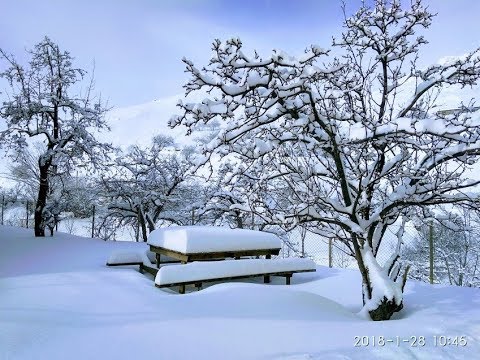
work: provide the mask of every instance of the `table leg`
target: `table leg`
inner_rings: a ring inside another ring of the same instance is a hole
[[[264,283],[270,283],[270,277],[269,275],[265,275],[264,278]],[[271,259],[271,254],[267,254],[266,257],[266,259]]]
[[[291,276],[293,275],[286,275],[286,285],[290,285],[291,283]]]
[[[156,253],[156,265],[159,270],[160,267],[160,254]]]

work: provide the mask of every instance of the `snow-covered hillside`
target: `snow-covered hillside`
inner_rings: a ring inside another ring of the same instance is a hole
[[[111,133],[101,133],[99,138],[106,141],[111,141],[114,145],[125,147],[136,144],[141,145],[149,144],[152,137],[158,135],[172,136],[177,143],[181,145],[195,145],[196,135],[187,136],[185,127],[177,127],[173,129],[168,126],[168,122],[171,116],[178,113],[179,109],[176,105],[181,98],[185,102],[183,93],[177,95],[157,99],[147,103],[118,108],[114,108],[108,112],[106,116],[111,127]],[[189,96],[190,101],[201,101],[203,96]]]
[[[100,135],[103,140],[111,141],[118,146],[126,146],[136,144],[149,144],[152,136],[160,134],[173,136],[177,143],[185,145],[193,145],[195,136],[186,136],[186,131],[184,127],[177,127],[173,129],[168,126],[168,121],[172,115],[180,113],[180,109],[176,105],[179,99],[183,99],[183,94],[158,99],[147,103],[112,109],[107,115],[112,132]],[[438,110],[442,110],[455,108],[463,101],[466,105],[473,97],[478,96],[479,86],[472,89],[460,89],[457,87],[451,87],[444,90],[441,97],[437,100]],[[195,96],[190,95],[191,101],[201,101],[203,96]],[[410,94],[399,94],[399,97],[403,97],[407,100]],[[209,96],[205,93],[205,97]]]
[[[140,145],[149,144],[152,136],[161,134],[164,135],[169,135],[173,137],[180,143],[189,142],[189,138],[185,138],[185,130],[180,128],[173,130],[168,127],[168,121],[170,117],[176,110],[176,103],[181,96],[173,96],[152,101],[148,103],[119,108],[115,108],[108,112],[107,116],[111,129],[111,133],[101,134],[102,139],[111,141],[118,146],[125,146],[137,144]]]
[[[176,95],[157,99],[147,103],[123,107],[114,108],[107,113],[108,122],[111,128],[111,132],[103,132],[97,136],[102,141],[112,142],[116,146],[120,146],[125,148],[131,145],[146,145],[150,143],[152,137],[159,134],[163,135],[172,136],[179,145],[194,145],[196,136],[187,136],[185,127],[177,127],[173,129],[168,126],[168,122],[171,116],[180,112],[180,110],[176,105],[179,99],[185,99],[183,94]],[[479,92],[479,86],[472,89],[465,89],[461,90],[454,87],[446,89],[438,101],[439,105],[439,109],[446,109],[455,108],[462,100],[466,103]],[[6,162],[0,165],[0,173],[7,173]],[[0,184],[12,186],[12,184],[0,176]],[[191,101],[201,101],[202,96],[196,96],[190,95]],[[3,122],[0,122],[0,131],[4,128]],[[4,156],[4,151],[0,148],[0,156]]]
[[[151,275],[142,275],[133,267],[107,268],[104,263],[112,251],[131,247],[144,248],[146,244],[127,242],[106,242],[59,233],[52,238],[34,238],[31,230],[2,226],[0,232],[0,359],[131,359],[155,357],[161,359],[441,359],[472,359],[480,357],[480,289],[435,286],[409,281],[405,294],[405,308],[390,321],[376,322],[365,320],[356,314],[361,308],[360,274],[356,271],[318,267],[317,273],[295,274],[291,286],[280,285],[283,279],[276,279],[271,286],[247,281],[214,285],[204,290],[183,295],[155,288]]]

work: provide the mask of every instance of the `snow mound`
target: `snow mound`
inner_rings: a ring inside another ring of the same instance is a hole
[[[338,303],[319,295],[310,292],[294,289],[294,285],[286,286],[244,283],[222,283],[208,288],[199,292],[193,292],[182,296],[170,295],[176,299],[191,299],[183,301],[194,302],[199,306],[192,310],[192,316],[199,311],[202,315],[218,316],[232,318],[247,318],[280,320],[336,321],[365,321]],[[210,306],[215,303],[215,307]]]

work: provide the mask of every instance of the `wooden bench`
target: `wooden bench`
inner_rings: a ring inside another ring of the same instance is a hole
[[[270,283],[270,276],[281,276],[286,278],[286,285],[290,285],[292,275],[295,273],[316,271],[315,263],[312,260],[303,258],[288,258],[284,259],[248,259],[228,260],[213,262],[194,262],[186,264],[167,266],[162,267],[158,270],[141,264],[141,269],[152,273],[156,271],[155,286],[161,288],[179,286],[179,293],[184,294],[186,285],[194,285],[199,291],[203,282],[210,282],[248,278],[264,276],[264,283]]]
[[[144,264],[147,267],[155,263],[155,258],[152,259],[148,256],[147,251],[137,250],[117,250],[112,253],[106,263],[106,265],[112,267],[117,266],[140,265],[141,268]],[[180,263],[180,261],[163,255],[161,260],[163,264]]]

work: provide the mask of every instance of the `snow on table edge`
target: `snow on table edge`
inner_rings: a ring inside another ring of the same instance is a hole
[[[222,227],[200,226],[177,226],[179,227],[159,228],[150,233],[147,243],[153,246],[160,247],[186,254],[232,251],[263,250],[270,249],[281,249],[281,241],[275,234],[271,233],[246,229],[233,229]]]
[[[155,284],[162,285],[184,282],[206,280],[226,277],[243,276],[265,273],[296,271],[315,270],[317,265],[311,260],[303,258],[289,258],[287,259],[248,259],[232,260],[209,262],[195,262],[179,265],[163,266],[158,272],[155,278]]]

